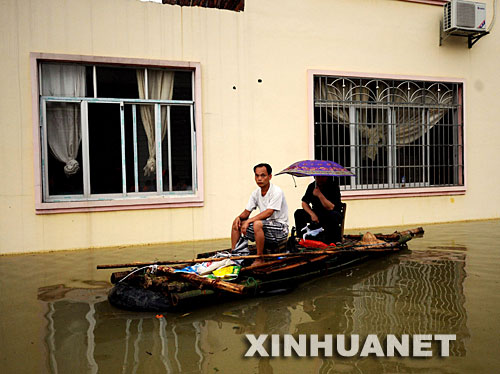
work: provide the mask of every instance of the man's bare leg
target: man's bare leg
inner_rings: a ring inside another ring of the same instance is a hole
[[[232,226],[231,235],[231,248],[233,251],[241,235],[240,229],[235,225]]]
[[[265,238],[264,234],[262,221],[258,220],[260,221],[255,221],[253,225],[254,233],[256,245],[257,255],[262,255],[264,252],[264,248]],[[258,264],[263,262],[263,260],[262,259],[258,259],[252,264]]]

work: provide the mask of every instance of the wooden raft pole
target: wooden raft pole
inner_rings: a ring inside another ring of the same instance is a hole
[[[155,265],[171,265],[176,264],[199,263],[210,261],[214,262],[229,259],[233,260],[248,259],[272,259],[280,257],[299,257],[305,255],[316,255],[320,251],[312,251],[310,252],[282,253],[270,254],[256,255],[238,256],[215,258],[205,258],[185,260],[158,261],[152,262],[138,262],[119,264],[97,265],[97,269],[111,269],[115,268],[138,267],[143,267]],[[331,247],[332,249],[327,251],[330,253],[336,252],[348,247]]]
[[[273,269],[266,270],[266,274],[268,274],[286,271],[305,265],[309,263],[312,263],[326,259],[329,255],[324,255],[315,258],[311,260],[306,260],[295,263],[284,267]]]
[[[291,258],[295,257],[312,256],[341,253],[354,248],[385,247],[385,248],[395,246],[391,243],[385,243],[388,245],[374,244],[352,244],[347,246],[337,247],[326,247],[332,249],[314,250],[306,252],[281,253],[257,255],[238,256],[215,258],[207,258],[184,260],[158,261],[154,262],[138,262],[119,264],[97,265],[97,269],[108,269],[134,267],[144,267],[156,265],[170,265],[177,264],[200,263],[210,261],[214,262],[229,259],[233,260],[250,259],[273,259],[283,257]],[[377,250],[377,248],[367,250]]]
[[[266,262],[257,264],[255,266],[254,264],[244,267],[240,268],[240,273],[251,272],[256,270],[260,270],[263,268],[269,268],[267,267],[278,265],[288,261],[290,261],[290,257],[286,258],[285,258]],[[300,257],[297,258],[300,259]]]

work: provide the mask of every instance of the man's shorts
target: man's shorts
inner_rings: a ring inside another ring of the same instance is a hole
[[[280,222],[272,220],[262,220],[265,239],[265,242],[272,243],[278,243],[282,241],[287,239],[288,235],[288,226]],[[255,241],[255,237],[254,233],[253,222],[249,224],[246,233],[246,237],[251,241]]]

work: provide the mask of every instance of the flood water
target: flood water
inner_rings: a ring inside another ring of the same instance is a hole
[[[5,373],[240,373],[490,373],[500,371],[500,220],[478,222],[426,225],[424,237],[409,241],[409,251],[395,254],[304,283],[289,293],[202,307],[188,313],[132,313],[109,306],[106,296],[110,287],[109,278],[113,270],[96,270],[96,265],[162,259],[187,259],[203,251],[227,248],[228,241],[201,242],[152,247],[93,250],[0,257],[0,370]],[[348,357],[334,356],[273,358],[243,357],[250,345],[244,334],[307,334],[343,334],[347,336],[377,334],[381,342],[389,334],[456,334],[456,340],[451,342],[449,357],[414,358],[410,357]],[[369,230],[388,233],[400,228]]]

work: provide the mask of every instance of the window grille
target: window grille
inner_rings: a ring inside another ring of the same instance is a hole
[[[314,132],[315,158],[335,161],[355,172],[356,177],[340,177],[341,188],[346,191],[460,186],[464,186],[463,148],[462,84],[458,83],[323,76],[314,76]]]

